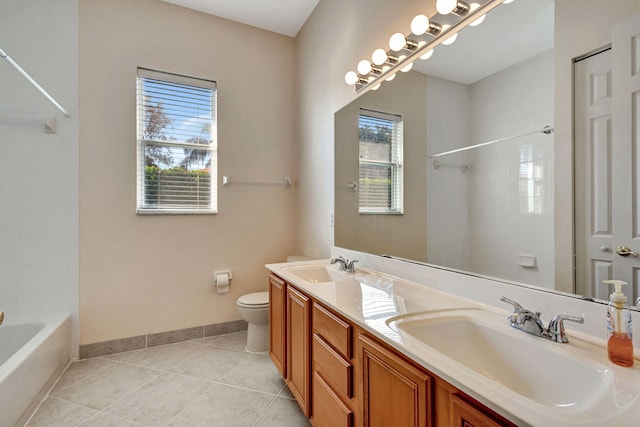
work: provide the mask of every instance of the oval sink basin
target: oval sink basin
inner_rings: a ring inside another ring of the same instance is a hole
[[[554,343],[528,335],[509,327],[501,316],[481,310],[455,310],[455,311],[409,316],[389,320],[387,324],[399,333],[408,335],[478,373],[529,399],[544,405],[559,408],[570,408],[585,407],[605,393],[611,381],[606,367],[590,361],[583,362],[572,357],[570,353],[564,354],[563,344]],[[496,317],[506,325],[496,323]]]
[[[337,269],[330,266],[320,265],[314,265],[310,266],[304,266],[284,267],[283,269],[301,279],[313,283],[317,283],[334,282],[348,278],[348,273],[338,271]]]

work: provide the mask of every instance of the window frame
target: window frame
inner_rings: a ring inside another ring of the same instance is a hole
[[[364,108],[360,108],[358,115],[358,135],[360,135],[361,121],[362,116],[368,117],[369,119],[386,121],[394,123],[393,132],[391,142],[391,159],[388,161],[384,161],[368,159],[362,159],[360,148],[360,136],[358,138],[358,167],[359,171],[358,192],[358,213],[362,215],[404,215],[404,166],[403,153],[404,149],[403,132],[403,119],[401,115],[377,111]],[[391,172],[390,199],[390,205],[386,210],[379,207],[362,207],[361,203],[362,199],[361,194],[363,187],[360,176],[362,165],[389,167]]]
[[[138,67],[136,77],[136,215],[214,215],[218,213],[217,158],[217,82],[212,80],[155,70],[142,67]],[[141,105],[140,98],[144,79],[148,79],[211,90],[211,128],[210,132],[211,142],[207,144],[199,144],[176,141],[169,141],[161,139],[144,139],[145,114],[144,105]],[[171,147],[181,149],[195,149],[210,152],[209,178],[210,182],[210,202],[209,207],[192,206],[183,208],[177,206],[169,207],[150,207],[145,204],[146,191],[145,176],[145,147],[150,144],[163,147]]]

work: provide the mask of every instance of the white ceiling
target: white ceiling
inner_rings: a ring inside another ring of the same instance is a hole
[[[263,29],[286,35],[294,38],[320,0],[161,0],[163,1],[203,12]]]
[[[554,47],[554,0],[527,0],[500,5],[489,13],[483,23],[476,27],[467,27],[460,32],[458,38],[452,46],[439,46],[435,48],[433,56],[425,61],[417,60],[414,64],[414,70],[430,75],[465,84],[470,84],[548,50]]]

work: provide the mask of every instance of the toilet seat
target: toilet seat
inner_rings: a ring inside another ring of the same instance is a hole
[[[237,304],[238,306],[251,309],[269,308],[269,291],[263,291],[261,292],[256,292],[243,295],[237,299]]]

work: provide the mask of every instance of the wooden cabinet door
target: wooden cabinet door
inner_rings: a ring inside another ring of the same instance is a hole
[[[313,372],[313,396],[314,408],[313,427],[352,427],[354,422],[354,415],[352,410],[340,399],[329,385],[324,380],[318,372]]]
[[[451,427],[502,427],[508,425],[496,421],[455,395],[451,395],[451,414],[452,418]]]
[[[400,356],[372,338],[360,334],[358,338],[358,353],[362,369],[362,388],[360,408],[364,426],[425,427],[432,425],[431,379],[429,375],[404,360]]]
[[[310,416],[310,381],[311,377],[310,362],[310,328],[311,300],[288,284],[286,294],[287,316],[286,320],[287,328],[287,374],[286,381],[289,388],[306,416]]]
[[[275,275],[269,275],[269,295],[270,309],[269,313],[270,329],[270,357],[276,367],[284,379],[287,376],[286,367],[286,325],[285,321],[286,315],[286,285],[284,281]]]

